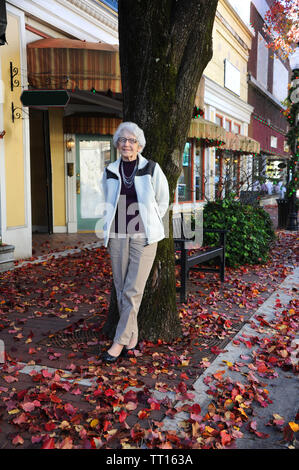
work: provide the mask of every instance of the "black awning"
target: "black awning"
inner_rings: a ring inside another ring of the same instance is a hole
[[[79,90],[74,91],[64,90],[27,90],[22,93],[20,100],[24,106],[39,108],[44,108],[63,107],[65,111],[66,116],[74,114],[78,114],[87,113],[112,115],[116,117],[122,117],[122,100],[103,95],[99,93]]]
[[[0,0],[0,45],[5,45],[6,43],[6,35],[7,19],[6,8],[6,4],[5,0]]]

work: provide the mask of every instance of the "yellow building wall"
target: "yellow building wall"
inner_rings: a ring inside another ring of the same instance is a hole
[[[231,31],[227,28],[225,23],[227,22],[231,28],[241,39],[249,49],[251,46],[251,35],[247,28],[242,23],[226,0],[220,0],[217,9],[218,17],[216,14],[213,31],[213,57],[204,71],[204,75],[224,87],[224,60],[226,59],[236,67],[240,72],[240,98],[247,102],[248,93],[247,76],[247,71],[248,53],[242,46]]]
[[[63,110],[53,109],[49,109],[49,120],[50,142],[51,155],[52,175],[52,186],[53,208],[53,225],[56,226],[65,227],[66,221],[65,178],[64,146],[63,123]]]
[[[20,19],[7,11],[7,25],[6,34],[7,44],[1,47],[1,65],[2,79],[4,83],[4,98],[3,111],[4,129],[6,132],[4,139],[6,192],[6,227],[25,226],[25,204],[24,181],[24,159],[23,136],[23,119],[16,119],[12,123],[12,115],[11,106],[13,101],[15,107],[21,107],[20,96],[22,91],[21,86],[15,88],[11,92],[10,83],[10,62],[12,62],[14,67],[18,68],[19,74],[14,78],[18,79],[21,85],[20,43]],[[28,118],[28,116],[22,114],[20,109],[15,112],[20,112],[22,118]]]

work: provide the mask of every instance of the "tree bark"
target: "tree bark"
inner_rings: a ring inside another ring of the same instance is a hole
[[[196,93],[203,71],[212,57],[212,31],[218,0],[118,0],[119,20],[119,45],[124,111],[123,120],[136,122],[144,131],[147,143],[142,155],[159,163],[168,180],[170,193],[170,202],[174,201],[174,195],[178,178],[182,169],[182,154],[189,130]],[[181,335],[181,329],[176,304],[176,291],[174,257],[174,248],[172,236],[172,224],[169,223],[169,236],[159,243],[156,258],[146,286],[138,317],[140,338],[156,341],[160,339],[170,342]],[[113,337],[118,317],[114,288],[112,287],[108,318],[103,330],[106,334]],[[170,211],[169,222],[172,215]]]

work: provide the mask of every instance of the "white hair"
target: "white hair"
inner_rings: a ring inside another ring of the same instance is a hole
[[[146,142],[143,130],[135,123],[131,122],[122,122],[118,127],[113,137],[113,143],[116,148],[117,146],[118,138],[122,136],[123,131],[125,130],[129,132],[135,136],[138,142],[141,147],[141,151],[143,150],[146,144]]]

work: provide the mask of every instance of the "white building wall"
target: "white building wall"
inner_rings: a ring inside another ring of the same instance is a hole
[[[36,29],[45,30],[55,37],[55,31],[58,37],[66,36],[71,38],[94,42],[103,42],[111,44],[118,44],[118,21],[117,14],[91,0],[6,0],[7,11],[20,18],[20,35],[21,41],[20,45],[21,57],[21,87],[26,90],[28,86],[27,75],[27,60],[26,47],[27,43],[39,39],[38,35],[26,30],[26,22],[33,23]],[[0,138],[0,234],[4,242],[15,246],[15,259],[32,257],[32,232],[31,209],[30,143],[29,126],[29,119],[23,119],[23,143],[25,203],[25,225],[21,227],[6,227],[6,194],[4,141]],[[0,131],[3,131],[3,105],[0,98]],[[73,209],[70,219],[70,231],[72,231]],[[0,60],[0,81],[1,79],[1,58]]]
[[[32,240],[31,217],[31,196],[30,173],[30,158],[29,135],[29,119],[23,118],[22,122],[23,130],[23,147],[24,169],[24,185],[25,221],[25,225],[14,227],[7,227],[6,198],[5,163],[6,157],[3,142],[0,146],[0,209],[1,215],[0,220],[1,226],[0,233],[4,242],[15,246],[15,258],[21,258],[30,257],[32,253]],[[27,66],[26,49],[25,26],[25,21],[24,12],[14,7],[10,3],[6,2],[6,7],[9,14],[18,18],[20,31],[20,78],[21,76],[20,84],[23,89],[27,87]],[[3,105],[0,103],[0,128],[1,124],[3,129]],[[7,82],[4,81],[4,86],[7,86]],[[21,113],[24,117],[24,112]]]
[[[10,3],[35,18],[48,24],[54,29],[60,30],[74,38],[94,42],[103,42],[111,44],[118,44],[118,23],[117,14],[112,14],[104,7],[89,0],[9,0]]]

